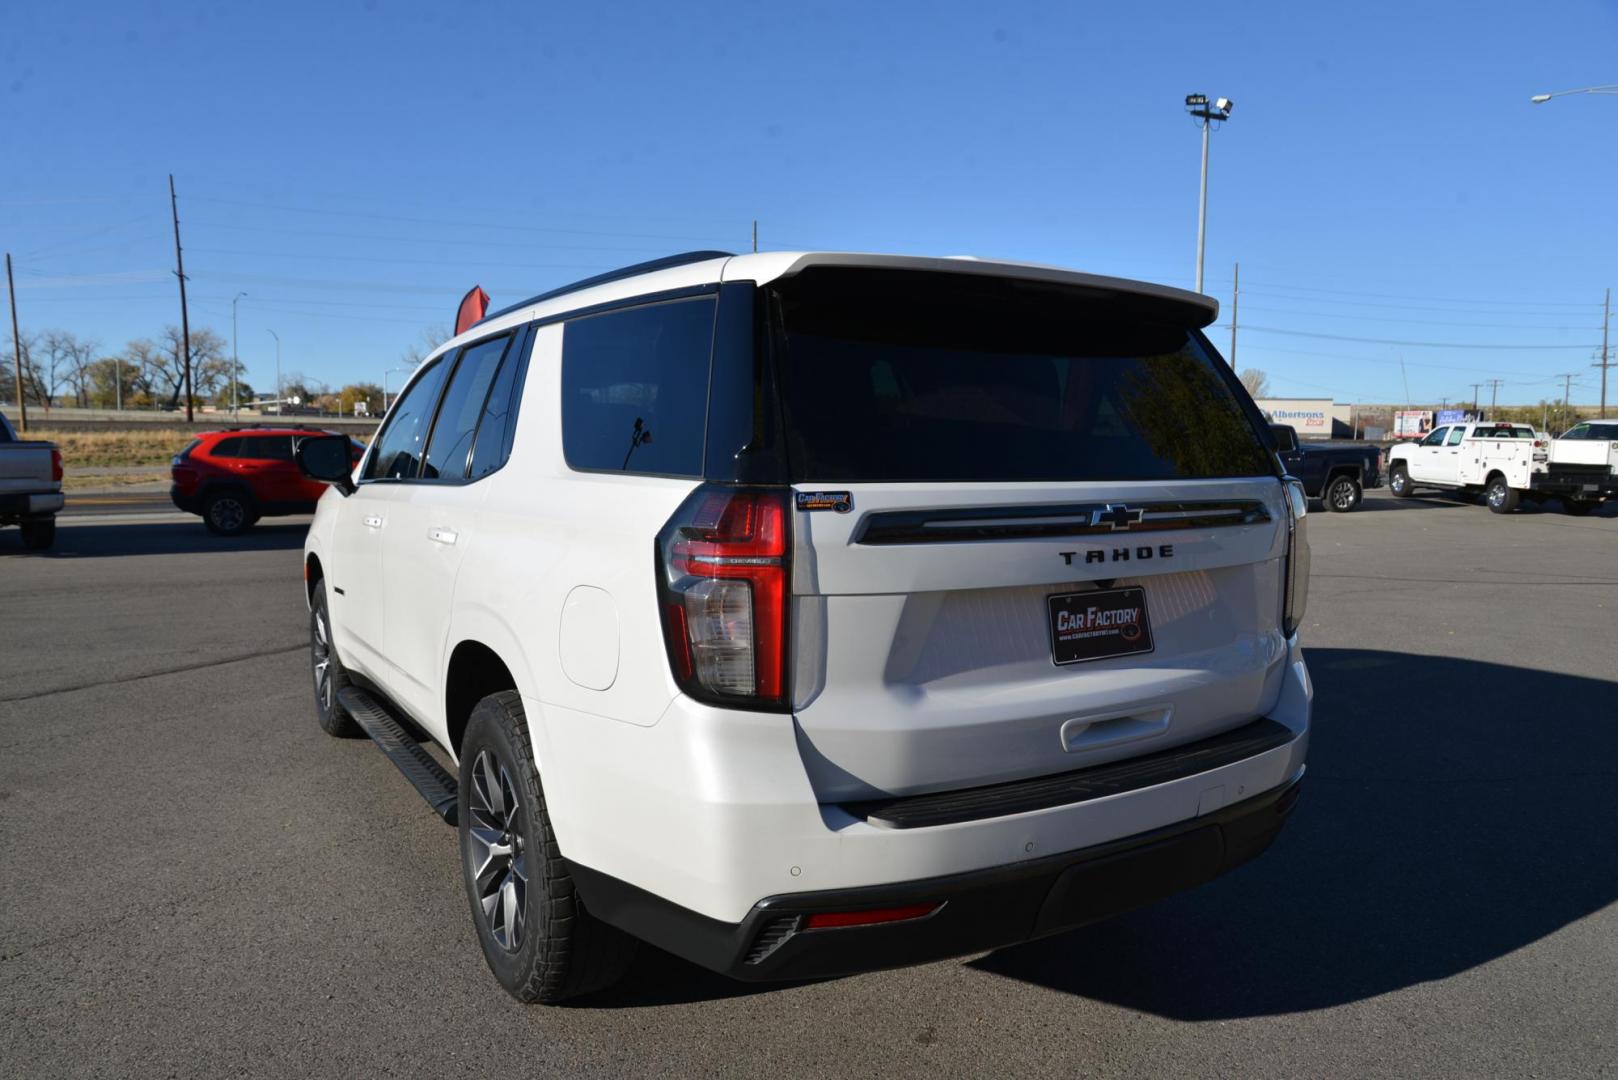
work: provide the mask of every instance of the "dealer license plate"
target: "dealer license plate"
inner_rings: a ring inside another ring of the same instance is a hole
[[[1154,648],[1144,589],[1139,586],[1056,595],[1047,597],[1053,661],[1058,665],[1152,652]]]

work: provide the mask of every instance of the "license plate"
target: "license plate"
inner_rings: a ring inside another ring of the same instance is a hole
[[[1154,647],[1143,587],[1113,589],[1047,596],[1053,662],[1058,665],[1152,652]]]

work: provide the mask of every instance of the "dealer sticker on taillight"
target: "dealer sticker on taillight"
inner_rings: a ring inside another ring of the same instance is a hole
[[[1053,661],[1058,665],[1151,652],[1154,648],[1144,590],[1141,586],[1047,596]]]

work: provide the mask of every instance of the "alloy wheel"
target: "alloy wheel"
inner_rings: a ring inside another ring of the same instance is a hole
[[[226,532],[233,532],[241,527],[245,519],[245,510],[240,501],[229,497],[215,499],[209,510],[210,518],[216,527]]]
[[[323,714],[329,714],[333,704],[333,688],[331,678],[331,643],[324,616],[324,611],[317,609],[314,614],[311,642],[311,650],[313,665],[313,677],[317,702]]]
[[[467,834],[471,845],[470,854],[476,894],[493,940],[504,949],[514,952],[521,948],[525,924],[526,895],[528,884],[520,805],[508,770],[488,749],[480,750],[472,769],[470,820]]]
[[[1346,482],[1340,482],[1332,488],[1332,501],[1335,508],[1340,511],[1346,511],[1353,504],[1353,490],[1352,485]]]

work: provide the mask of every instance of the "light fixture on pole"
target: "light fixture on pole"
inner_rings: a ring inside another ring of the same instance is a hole
[[[232,414],[234,418],[238,412],[238,384],[239,362],[237,348],[237,302],[248,295],[244,292],[239,292],[232,300],[232,349],[231,392]]]
[[[382,406],[383,414],[386,414],[388,407],[388,377],[391,373],[399,371],[409,372],[415,370],[414,366],[407,366],[392,367],[384,371],[382,402]]]
[[[277,332],[272,329],[266,331],[274,338],[276,345],[276,387],[275,396],[277,403],[277,414],[281,416],[284,412],[281,371],[281,353],[280,340]]]
[[[1185,105],[1189,115],[1202,121],[1201,172],[1196,261],[1195,290],[1199,293],[1203,292],[1205,239],[1207,207],[1209,148],[1209,135],[1212,123],[1227,120],[1234,104],[1230,98],[1219,98],[1210,103],[1209,98],[1202,94],[1190,94],[1185,97]]]
[[[1557,97],[1585,94],[1602,95],[1618,95],[1618,85],[1604,85],[1548,93],[1536,94],[1530,98],[1531,104],[1543,104]]]

